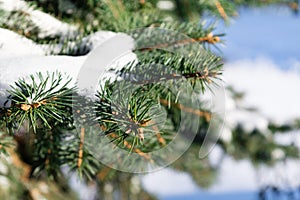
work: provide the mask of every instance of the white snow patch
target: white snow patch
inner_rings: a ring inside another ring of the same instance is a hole
[[[173,10],[175,7],[174,3],[172,1],[166,0],[160,0],[162,1],[158,1],[157,6],[159,9],[166,10]]]
[[[84,38],[83,38],[82,42],[84,43],[87,42],[91,44],[90,48],[93,49],[94,49],[105,41],[115,36],[116,36],[117,33],[116,33],[109,31],[98,31],[94,33]]]
[[[229,126],[224,126],[224,128],[222,130],[220,137],[221,140],[226,143],[230,143],[232,139],[232,132],[230,128],[227,127]]]
[[[9,12],[14,11],[21,11],[26,12],[30,16],[30,20],[39,28],[39,32],[38,36],[41,38],[52,36],[60,35],[60,36],[64,35],[68,35],[70,36],[75,34],[78,28],[76,26],[65,23],[60,21],[54,17],[50,15],[38,10],[34,10],[30,7],[28,5],[25,1],[19,0],[0,0],[0,9],[2,9]]]
[[[179,195],[192,193],[197,191],[197,187],[193,182],[192,178],[186,173],[179,172],[172,169],[166,168],[162,170],[160,170],[160,171],[148,174],[142,177],[142,183],[148,192],[158,195]]]
[[[23,9],[27,8],[28,10],[28,6],[26,2],[21,0],[0,0],[0,8],[6,11],[11,11]]]
[[[300,74],[293,71],[283,71],[270,60],[262,58],[254,60],[243,60],[225,64],[224,74],[227,84],[232,85],[239,90],[246,92],[245,102],[252,107],[257,107],[260,112],[267,117],[276,121],[284,121],[295,118],[300,117],[300,95],[298,95],[300,84]]]
[[[36,55],[43,55],[45,54],[43,49],[30,40],[11,31],[6,29],[0,28],[0,55],[1,59],[8,56],[15,56]]]
[[[62,22],[58,20],[50,15],[45,13],[38,10],[35,10],[30,13],[32,22],[39,27],[39,31],[38,35],[40,38],[44,38],[49,36],[64,35],[74,36],[76,32],[77,28],[76,26],[72,26],[68,24]]]
[[[0,61],[0,68],[1,72],[0,77],[0,105],[3,106],[6,101],[7,94],[6,90],[9,89],[9,85],[13,85],[18,79],[27,77],[38,72],[46,73],[47,72],[61,72],[72,78],[71,86],[73,86],[78,77],[81,68],[90,54],[81,57],[63,56],[43,56],[44,53],[40,46],[25,38],[5,29],[0,29],[0,40],[3,42],[0,51],[1,58]],[[103,42],[117,34],[111,32],[101,31],[90,36],[91,38],[93,48],[100,46]],[[121,66],[131,61],[136,60],[136,55],[129,51],[126,55],[121,55],[116,59],[111,61],[111,67],[115,67]],[[100,73],[99,75],[98,73],[99,79],[108,66],[95,66]],[[106,59],[104,55],[96,55],[96,59]],[[107,73],[106,76],[115,77],[111,74]],[[104,44],[103,48],[107,48]],[[3,41],[1,38],[6,38]],[[95,73],[91,71],[88,73]]]
[[[224,153],[223,149],[219,146],[216,145],[210,153],[208,158],[209,160],[209,162],[212,166],[217,167],[222,161],[224,157]]]
[[[294,188],[299,187],[300,183],[300,178],[299,180],[300,174],[299,168],[300,164],[300,161],[298,160],[289,159],[287,162],[282,162],[278,163],[273,167],[261,166],[259,169],[259,174],[258,174],[260,186],[265,186],[270,185],[270,183],[280,188],[285,188],[289,187],[290,188]]]
[[[300,147],[300,131],[295,130],[297,131],[292,131],[285,133],[278,133],[274,135],[274,139],[277,144],[282,145],[290,145],[292,144],[296,145],[299,149]]]
[[[25,77],[38,72],[52,72],[59,71],[65,73],[70,76],[76,78],[78,74],[79,70],[86,58],[86,56],[79,57],[61,56],[38,56],[27,56],[11,57],[4,59],[0,59],[0,68],[1,72],[0,77],[0,84],[4,85],[8,85],[13,83],[21,77]]]
[[[220,169],[219,170],[219,174],[218,179],[215,185],[214,185],[209,189],[211,192],[218,193],[226,192],[243,191],[255,190],[258,189],[258,185],[256,181],[256,177],[255,170],[249,161],[245,160],[240,161],[236,161],[230,157],[226,157],[223,161],[223,162]]]
[[[237,107],[236,103],[233,98],[231,94],[227,91],[225,93],[225,99],[226,97],[225,104],[225,108],[227,112],[233,111],[237,109]]]
[[[33,56],[26,56],[12,57],[8,57],[4,59],[0,59],[0,72],[1,70],[0,79],[0,106],[3,106],[7,99],[6,97],[8,96],[7,89],[10,89],[9,85],[13,85],[15,81],[16,81],[20,78],[25,78],[38,72],[46,73],[47,72],[61,72],[73,78],[70,86],[74,85],[80,69],[82,65],[86,58],[87,57],[80,57],[58,56],[40,56],[37,55]]]
[[[250,132],[256,129],[263,131],[265,131],[268,127],[268,120],[257,113],[243,110],[234,110],[236,111],[228,112],[226,114],[226,125],[232,128],[234,128],[238,126],[239,125],[241,125],[245,131]]]
[[[281,149],[277,148],[272,151],[272,156],[274,160],[282,160],[285,156],[285,152]]]
[[[65,176],[69,178],[69,182],[72,189],[77,192],[78,195],[80,200],[88,200],[95,199],[95,198],[97,195],[97,191],[96,184],[94,183],[87,184],[85,181],[79,178],[77,173],[75,172],[70,172],[70,168],[67,166],[65,166],[61,168],[61,169]]]

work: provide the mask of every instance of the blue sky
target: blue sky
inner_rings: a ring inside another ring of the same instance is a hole
[[[288,68],[291,63],[296,60],[300,60],[300,19],[300,15],[297,16],[283,8],[276,8],[249,9],[241,9],[239,17],[233,20],[229,26],[218,29],[225,32],[226,47],[222,48],[223,54],[228,61],[234,61],[244,59],[253,59],[259,57],[268,58],[272,60],[282,68]]]
[[[199,192],[199,193],[188,195],[181,195],[173,196],[161,197],[161,200],[184,200],[182,199],[189,200],[257,200],[257,195],[253,192],[243,192],[235,193],[217,194],[212,194]]]

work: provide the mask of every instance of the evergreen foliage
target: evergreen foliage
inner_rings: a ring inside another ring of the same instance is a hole
[[[71,172],[76,171],[83,180],[97,183],[99,190],[105,194],[104,188],[107,184],[130,189],[129,182],[137,176],[116,171],[100,163],[102,151],[114,157],[114,150],[106,146],[103,138],[108,138],[110,142],[128,151],[128,157],[137,154],[145,163],[154,161],[147,153],[163,148],[173,140],[179,130],[182,113],[191,124],[184,124],[184,129],[178,132],[186,137],[195,136],[192,147],[176,162],[170,167],[190,173],[198,185],[205,188],[209,187],[216,178],[217,169],[206,159],[199,161],[198,150],[203,141],[213,113],[200,98],[193,98],[194,92],[199,96],[203,96],[211,87],[215,87],[222,78],[222,59],[210,52],[209,47],[222,43],[223,34],[214,34],[215,24],[208,24],[198,19],[207,14],[219,17],[226,21],[236,14],[237,6],[259,6],[274,3],[280,3],[292,6],[297,2],[288,0],[262,1],[237,0],[233,1],[218,0],[214,1],[203,0],[195,1],[177,0],[171,1],[175,6],[175,10],[164,10],[157,7],[159,0],[140,1],[104,0],[69,0],[65,1],[38,0],[32,1],[36,6],[67,22],[79,25],[75,36],[55,36],[51,38],[42,38],[38,36],[39,28],[34,25],[27,14],[20,11],[0,14],[7,18],[0,22],[1,27],[9,29],[30,38],[39,43],[52,45],[63,44],[58,54],[71,55],[84,55],[90,51],[89,44],[85,37],[99,30],[107,30],[126,33],[135,39],[138,62],[131,62],[114,71],[117,77],[100,84],[95,101],[79,94],[75,87],[71,86],[71,79],[58,72],[44,74],[40,73],[18,80],[10,87],[8,99],[4,107],[0,108],[0,150],[1,156],[8,155],[19,157],[30,169],[27,178],[33,179],[46,177],[58,184],[61,190],[66,189],[69,199],[73,195],[67,188],[65,175],[62,169],[66,165]],[[278,132],[285,132],[299,128],[299,123],[283,125],[270,124],[267,131],[255,130],[249,133],[240,125],[233,130],[232,142],[228,143],[220,139],[218,144],[226,154],[238,159],[248,158],[255,164],[266,163],[270,165],[287,158],[299,158],[296,145],[280,145],[275,142],[273,136]],[[153,27],[182,33],[193,40],[173,37],[167,34],[162,35],[163,39],[156,41],[146,38],[142,28]],[[30,191],[22,181],[11,182],[21,189],[10,199],[18,199]],[[177,49],[189,49],[188,53],[181,55],[161,50],[163,47]],[[140,189],[137,196],[143,199],[155,199]],[[281,150],[284,154],[283,158],[272,157],[273,150]],[[10,170],[16,170],[9,167],[8,177],[12,180],[17,179]],[[141,40],[144,43],[156,44],[146,48],[140,45]],[[189,107],[191,101],[196,101],[200,107]],[[9,154],[14,147],[19,155]],[[239,99],[239,94],[231,88],[233,94]],[[94,147],[98,144],[97,148],[100,155],[96,155]],[[194,127],[192,118],[197,120],[197,127]],[[199,50],[198,44],[209,51]],[[172,86],[176,88],[176,93],[170,90]],[[95,108],[93,113],[89,112],[91,107]]]

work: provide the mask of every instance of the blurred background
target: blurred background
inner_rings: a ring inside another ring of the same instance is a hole
[[[244,94],[244,102],[247,106],[256,108],[261,112],[260,116],[254,115],[247,117],[241,115],[235,116],[227,115],[227,121],[232,122],[234,117],[244,118],[244,123],[258,126],[264,126],[264,120],[259,117],[266,118],[278,123],[284,123],[300,116],[300,96],[298,92],[300,85],[299,63],[300,57],[297,37],[300,33],[300,16],[286,7],[278,6],[269,6],[261,8],[240,8],[238,17],[234,18],[229,25],[219,24],[218,29],[226,33],[226,45],[220,48],[225,59],[224,75],[226,83]],[[300,172],[299,168],[300,164],[298,159],[292,160],[288,159],[273,166],[268,166],[264,164],[255,165],[248,159],[236,160],[230,156],[220,159],[221,150],[216,147],[212,151],[209,157],[211,163],[218,163],[215,173],[210,172],[212,180],[210,187],[197,186],[192,177],[188,174],[166,169],[155,174],[145,176],[142,180],[146,187],[162,199],[182,199],[227,200],[286,199],[300,199],[299,180]],[[295,143],[299,145],[300,131],[292,131],[287,134],[277,135],[277,142],[287,144]]]

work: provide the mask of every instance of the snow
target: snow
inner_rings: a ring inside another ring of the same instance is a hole
[[[259,182],[261,187],[269,185],[271,183],[280,188],[287,188],[287,187],[291,188],[295,188],[299,187],[300,183],[300,173],[299,169],[300,161],[298,160],[293,160],[291,159],[284,163],[279,163],[277,164],[273,167],[260,166],[259,170],[259,174],[258,174],[260,178]]]
[[[251,132],[255,129],[262,130],[260,131],[265,131],[268,127],[269,122],[268,121],[265,117],[262,117],[259,113],[242,110],[233,110],[235,111],[227,112],[226,115],[226,124],[231,128],[238,127],[236,126],[241,125],[245,131],[250,132]]]
[[[0,77],[0,106],[4,106],[4,104],[7,100],[7,88],[20,78],[27,77],[38,72],[46,73],[47,72],[61,72],[67,76],[71,77],[72,81],[70,87],[75,85],[75,81],[77,80],[79,72],[89,55],[77,57],[65,56],[47,56],[45,55],[47,51],[45,45],[39,45],[30,40],[7,29],[0,28],[0,68],[1,72]],[[105,31],[100,31],[86,37],[82,42],[82,45],[86,45],[85,42],[89,42],[89,48],[92,50],[99,46],[105,41],[117,35],[116,33]],[[122,63],[126,63],[136,58],[134,53],[128,53],[128,54],[114,61],[113,66],[122,65]],[[60,28],[55,20],[50,23],[54,22],[52,31],[56,32]],[[40,19],[46,19],[50,15],[45,16],[41,14]],[[100,71],[104,71],[107,66],[97,66],[101,67]],[[5,105],[9,107],[9,104]]]
[[[225,153],[223,149],[219,146],[215,146],[213,150],[210,154],[208,158],[209,160],[210,165],[214,167],[217,167],[220,163],[222,160],[224,156],[224,152]]]
[[[245,102],[249,105],[256,107],[264,116],[277,122],[283,122],[300,117],[300,95],[297,95],[300,85],[300,74],[295,70],[284,71],[269,59],[265,58],[258,58],[253,60],[242,60],[226,64],[225,67],[224,74],[227,84],[232,85],[237,89],[246,93]]]
[[[38,37],[42,38],[54,36],[73,35],[77,32],[77,27],[60,21],[50,15],[38,10],[35,10],[31,7],[24,1],[20,0],[0,0],[0,9],[1,9],[8,12],[17,11],[21,11],[26,12],[29,16],[30,20],[39,28],[39,32]]]
[[[160,0],[162,1],[158,1],[157,6],[159,8],[163,10],[174,10],[175,6],[173,2],[168,0]]]
[[[71,86],[73,86],[80,70],[88,56],[73,57],[69,56],[46,56],[45,52],[41,46],[36,44],[30,40],[13,32],[12,31],[0,28],[0,42],[1,46],[0,51],[0,68],[1,72],[0,77],[0,97],[0,103],[1,107],[6,100],[7,93],[6,91],[17,79],[27,77],[32,74],[36,74],[38,72],[61,72],[72,78]],[[95,48],[101,44],[101,43],[115,35],[115,33],[102,31],[91,35],[91,45]],[[122,59],[117,63],[128,62],[128,58],[132,59],[134,55],[130,54],[126,59]],[[107,66],[100,66],[104,68]]]
[[[187,174],[185,173],[179,173],[179,172],[172,169],[166,168],[156,172],[143,176],[142,183],[145,188],[151,193],[162,196],[171,194],[174,195],[183,194],[187,194],[192,193],[197,191],[197,188],[193,182],[192,178]]]
[[[0,0],[0,8],[7,11],[11,11],[18,10],[26,8],[28,8],[28,6],[26,2],[21,0]]]
[[[289,145],[293,144],[300,148],[300,142],[299,131],[295,130],[296,131],[292,131],[285,133],[279,133],[274,136],[274,139],[277,144],[284,145]]]
[[[37,55],[44,55],[45,53],[43,49],[30,40],[19,35],[18,34],[6,29],[0,28],[0,57],[3,58],[9,56],[13,57],[14,56],[18,56]]]
[[[33,10],[35,11],[30,12],[31,19],[34,24],[39,27],[39,32],[38,37],[43,38],[47,37],[52,36],[62,35],[75,36],[77,31],[77,27],[64,23],[56,19],[50,15],[44,13],[38,10]]]
[[[98,31],[94,33],[84,38],[83,37],[82,43],[84,43],[88,42],[92,45],[90,45],[90,49],[94,49],[102,43],[107,40],[117,35],[116,34],[116,33],[108,31]]]
[[[220,138],[223,142],[227,143],[231,142],[232,138],[232,132],[230,128],[228,126],[228,125],[224,127],[221,133]]]
[[[0,59],[0,68],[1,72],[0,77],[0,83],[4,85],[8,85],[13,83],[21,77],[25,77],[38,72],[52,72],[59,71],[67,74],[72,77],[77,77],[79,70],[86,58],[85,56],[80,57],[58,56],[44,56],[35,55],[31,56],[10,57],[5,59]]]
[[[80,57],[58,56],[48,56],[33,55],[29,56],[25,56],[13,57],[4,58],[0,59],[0,72],[1,70],[0,79],[0,106],[4,106],[4,102],[6,102],[7,93],[7,89],[9,89],[9,85],[11,85],[20,78],[23,78],[38,72],[56,72],[56,71],[64,73],[69,76],[75,77],[73,80],[76,80],[76,78],[80,68],[85,60],[85,57]],[[70,86],[74,85],[75,81],[73,81]]]
[[[210,192],[219,193],[235,191],[252,191],[258,189],[258,186],[256,178],[256,173],[254,168],[248,160],[237,161],[229,157],[226,157],[223,161],[221,167],[219,171],[218,179],[215,185],[214,185],[210,188]]]
[[[79,179],[78,178],[74,172],[73,174],[71,174],[69,182],[70,182],[71,188],[75,191],[79,193],[79,196],[80,200],[88,200],[95,199],[95,198],[97,195],[97,187],[95,183],[94,184],[92,183],[88,184],[84,181]],[[65,174],[70,175],[69,173],[69,169],[65,168],[63,170]]]

